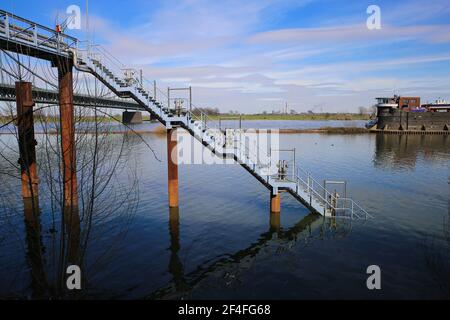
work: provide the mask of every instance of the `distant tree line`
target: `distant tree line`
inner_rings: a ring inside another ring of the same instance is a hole
[[[255,115],[270,115],[268,114],[277,115],[321,115],[327,117],[338,114],[353,114],[350,112],[323,112],[315,113],[312,109],[305,112],[298,112],[294,109],[289,109],[288,113],[277,110],[273,110],[269,112],[267,111],[263,111],[260,113],[255,113]],[[226,112],[222,112],[216,107],[197,107],[193,109],[194,115],[198,116],[202,113],[212,116],[217,116],[223,114],[230,114],[228,115],[237,114],[242,114],[238,110]],[[368,107],[360,106],[357,110],[356,114],[362,115],[369,115],[376,114],[376,107],[372,106]]]
[[[363,106],[359,106],[358,109],[358,113],[361,115],[367,114],[369,115],[376,114],[376,106],[365,107]]]
[[[193,109],[193,111],[194,115],[198,116],[202,113],[206,114],[207,115],[219,115],[220,113],[219,109],[216,107],[217,108],[205,107],[203,108],[197,107]]]

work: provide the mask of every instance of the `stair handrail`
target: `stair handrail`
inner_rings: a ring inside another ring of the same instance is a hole
[[[311,194],[309,195],[315,196],[316,199],[314,199],[321,202],[324,204],[324,209],[330,208],[331,209],[336,209],[330,201],[328,201],[328,199],[323,197],[323,195],[313,188],[313,186],[306,181],[304,180],[299,176],[297,176],[297,182],[299,181],[303,183],[307,188],[307,194]],[[327,206],[326,208],[325,206],[326,204]]]
[[[123,63],[102,46],[98,44],[89,44],[88,47],[89,47],[88,54],[92,57],[98,54],[102,58],[112,63],[122,71],[127,66]],[[197,119],[202,121],[203,127],[203,131],[210,129],[215,129],[207,124],[208,120],[210,123],[214,120],[210,116],[193,104],[193,107],[197,113],[200,113],[200,119],[195,115],[194,110],[187,110],[187,112],[193,119]],[[161,106],[167,105],[166,106],[169,110],[170,107],[165,100],[167,99],[167,94],[156,85],[156,88],[166,99],[159,99],[158,102]],[[142,80],[149,83],[153,83],[154,82],[143,76]],[[135,81],[134,86],[136,88],[140,87],[136,84],[143,86],[139,81]],[[96,52],[92,49],[97,49],[97,52]],[[115,70],[111,70],[112,73]],[[123,78],[122,74],[120,78]],[[150,97],[150,92],[148,92],[148,93]],[[144,88],[141,89],[145,90]]]
[[[302,168],[300,165],[296,164],[297,171],[297,175],[300,176],[299,172],[301,172],[305,174],[312,183],[313,187],[314,185],[314,184],[319,187],[320,190],[324,193],[326,198],[328,198],[329,195],[333,200],[335,196],[326,189],[321,183],[316,180],[310,172]]]
[[[374,217],[370,214],[364,209],[355,201],[351,198],[338,198],[336,203],[342,202],[347,203],[345,202],[350,202],[350,206],[346,206],[344,205],[341,207],[338,206],[337,210],[350,210],[353,218],[353,215],[356,215],[358,219],[359,218],[363,218],[364,215],[364,219],[370,218]]]
[[[103,67],[107,69],[112,73],[113,77],[118,79],[121,81],[126,81],[124,70],[128,69],[137,71],[135,68],[130,68],[113,55],[105,48],[101,44],[97,44],[87,43],[87,55],[91,60],[95,60],[99,62]],[[137,92],[138,86],[138,82],[135,76],[133,76],[131,84],[127,84]],[[105,70],[100,69],[104,74]]]
[[[126,68],[126,65],[121,61],[113,55],[103,46],[99,44],[94,44],[92,45],[100,50],[98,51],[100,51],[112,61],[114,61],[116,64],[117,65],[123,68]]]
[[[123,81],[125,78],[123,72],[125,69],[129,69],[136,70],[135,68],[129,68],[122,62],[108,51],[107,49],[102,46],[98,44],[88,44],[88,54],[90,58],[98,60],[104,67],[110,69],[114,76]],[[136,91],[137,94],[139,88],[145,91],[142,83],[140,83],[139,79],[135,76],[131,85],[131,88]],[[164,100],[156,101],[161,107],[160,113],[162,116],[162,108],[164,105]],[[144,100],[150,100],[150,92],[147,92],[149,97]],[[161,90],[160,90],[163,95],[165,93]],[[151,81],[145,78],[145,81]],[[110,68],[112,64],[114,68]],[[144,76],[142,80],[144,81]]]
[[[211,123],[212,122],[214,121],[207,113],[202,111],[199,107],[194,104],[192,104],[192,110],[188,110],[188,114],[189,112],[193,118],[195,115],[194,111],[200,113],[201,119],[200,119],[204,125],[205,126],[205,130],[210,129],[217,129],[210,126],[208,126],[207,122]]]
[[[351,210],[352,218],[355,213],[354,206],[360,209],[368,216],[372,217],[351,198],[343,198],[337,197],[331,193],[326,190],[321,184],[314,179],[310,173],[300,167],[297,168],[302,171],[308,175],[309,182],[302,179],[300,175],[297,176],[298,181],[301,181],[307,188],[307,194],[311,193],[310,194],[323,203],[324,207],[326,205],[325,209],[330,209],[335,211],[346,210]],[[350,207],[339,207],[339,203],[344,201],[350,201],[353,205]],[[314,188],[314,184],[321,189],[325,191],[325,197],[321,194],[324,194]]]
[[[60,52],[60,44],[64,45],[68,48],[70,48],[77,43],[78,39],[66,34],[47,27],[27,19],[23,18],[4,10],[0,9],[0,17],[5,17],[1,23],[4,29],[1,33],[5,35],[8,39],[15,38],[21,42],[27,42],[37,47],[41,46],[52,39],[54,39],[55,48],[51,48],[45,44],[46,48],[54,49],[56,52]],[[23,37],[18,37],[23,34],[27,34],[27,39]],[[19,22],[26,25],[27,27],[20,26],[17,22]],[[39,43],[39,38],[46,39]],[[16,34],[10,34],[14,30]],[[42,32],[46,32],[45,36]],[[31,40],[28,38],[31,37]]]
[[[307,191],[312,192],[313,195],[323,202],[326,203],[329,208],[336,211],[343,210],[350,210],[351,216],[355,215],[359,218],[362,218],[358,211],[359,211],[363,214],[365,219],[374,217],[370,214],[355,201],[351,198],[346,197],[346,198],[341,197],[337,197],[324,188],[318,181],[314,179],[310,172],[305,170],[299,166],[297,166],[298,171],[300,171],[306,174],[310,183],[303,180],[300,175],[297,176],[298,180],[307,186]],[[323,192],[318,191],[314,186],[318,186],[320,191],[324,191],[325,195],[325,199],[323,196]],[[345,205],[348,201],[350,204],[349,206]],[[338,206],[343,203],[343,206]],[[332,201],[328,201],[329,198]],[[335,205],[332,205],[334,201]]]

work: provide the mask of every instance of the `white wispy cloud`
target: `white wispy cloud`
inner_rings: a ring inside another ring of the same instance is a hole
[[[357,25],[340,26],[317,28],[298,28],[284,29],[259,33],[254,35],[249,38],[249,42],[254,44],[263,43],[292,43],[296,44],[304,42],[309,43],[321,43],[325,42],[330,43],[353,43],[357,41],[369,42],[374,41],[395,41],[411,39],[418,40],[425,42],[445,42],[450,41],[449,32],[450,34],[450,24],[434,25],[401,26],[383,25],[380,30],[370,30],[366,27],[365,22]]]

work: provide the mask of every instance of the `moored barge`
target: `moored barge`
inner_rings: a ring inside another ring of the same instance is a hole
[[[366,126],[372,130],[387,132],[391,133],[396,131],[407,132],[415,132],[419,131],[424,133],[428,132],[433,133],[439,132],[448,133],[450,125],[450,104],[441,99],[435,101],[434,103],[420,104],[420,97],[403,97],[395,95],[392,97],[384,97],[376,98],[378,103],[376,104],[377,112],[375,121],[370,121]]]

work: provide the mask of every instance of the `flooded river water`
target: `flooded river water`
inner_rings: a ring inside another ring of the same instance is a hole
[[[448,136],[408,136],[365,134],[354,135],[290,134],[280,135],[282,148],[297,148],[297,161],[319,179],[343,179],[348,181],[348,194],[375,217],[366,221],[333,220],[314,215],[289,195],[282,193],[280,221],[269,214],[269,191],[238,165],[179,165],[180,211],[168,210],[167,201],[166,137],[162,135],[148,133],[138,137],[131,134],[125,141],[126,160],[121,162],[110,191],[103,194],[101,212],[109,212],[93,223],[87,237],[82,237],[83,269],[85,273],[83,297],[127,299],[134,298],[265,298],[269,299],[356,298],[368,299],[389,298],[450,298],[449,170],[450,141]],[[61,232],[58,214],[52,209],[55,205],[46,194],[49,183],[45,177],[40,177],[44,185],[40,202],[40,230],[29,230],[24,221],[24,208],[20,196],[20,182],[3,158],[0,173],[1,184],[0,227],[0,297],[39,297],[43,281],[57,283],[59,239]],[[368,265],[378,265],[381,270],[382,290],[368,290],[366,286]],[[15,140],[11,135],[0,135],[0,149],[7,158],[17,162]],[[85,235],[88,217],[81,217],[81,233]],[[122,139],[119,134],[110,139]]]

